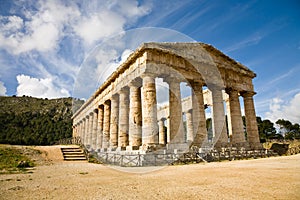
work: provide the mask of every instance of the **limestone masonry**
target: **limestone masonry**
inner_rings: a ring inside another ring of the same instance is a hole
[[[251,149],[260,148],[259,138],[253,97],[255,93],[253,87],[252,80],[256,75],[246,67],[230,58],[210,45],[199,43],[144,43],[133,53],[127,59],[96,91],[73,116],[73,137],[80,137],[87,150],[95,152],[116,152],[129,153],[136,152],[143,153],[152,148],[174,149],[183,151],[188,149],[192,146],[217,148],[224,147],[243,147]],[[157,107],[156,78],[161,78],[169,85],[169,100],[169,104],[163,107]],[[208,137],[205,108],[210,108],[212,121],[212,138]],[[181,98],[180,83],[185,82],[191,89],[191,96],[183,99]],[[241,112],[240,99],[243,99],[246,124],[246,129],[244,129]]]

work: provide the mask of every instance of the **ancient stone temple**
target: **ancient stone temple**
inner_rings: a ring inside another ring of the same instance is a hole
[[[199,43],[144,43],[121,64],[116,70],[95,92],[73,116],[73,137],[80,137],[82,142],[90,151],[99,152],[145,152],[148,148],[187,149],[192,146],[217,148],[222,147],[243,147],[251,149],[260,148],[259,138],[253,96],[255,95],[252,80],[256,75],[246,67],[230,58],[210,45]],[[157,105],[156,78],[162,78],[168,85],[169,91],[167,95],[170,102],[162,108]],[[211,108],[212,138],[208,138],[208,128],[206,122],[206,108]],[[191,97],[181,98],[180,83],[185,82],[191,90]],[[245,122],[245,127],[242,118],[242,108],[244,108]]]

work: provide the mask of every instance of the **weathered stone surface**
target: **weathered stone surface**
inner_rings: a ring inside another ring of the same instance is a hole
[[[260,148],[253,98],[254,94],[252,80],[256,75],[246,67],[230,58],[210,45],[199,43],[145,43],[140,46],[96,91],[73,116],[73,135],[81,137],[85,145],[92,145],[92,148],[106,150],[109,146],[112,151],[117,147],[130,151],[144,145],[141,149],[160,144],[177,144],[183,146],[191,143],[200,146],[208,143],[205,111],[205,107],[211,107],[211,112],[214,136],[213,144],[219,147],[238,144],[243,145],[249,144],[251,148]],[[161,78],[169,84],[169,99],[169,105],[163,108],[157,108],[155,78]],[[186,82],[191,88],[192,96],[185,99],[181,99],[180,82]],[[247,139],[244,135],[244,128],[242,122],[239,95],[243,96],[246,121]],[[228,122],[229,140],[226,129],[224,102],[226,100],[226,111]],[[183,113],[185,113],[186,131],[184,131],[183,120]],[[98,115],[94,114],[94,109],[98,109]],[[165,126],[167,126],[165,139]],[[207,89],[203,90],[204,85]]]

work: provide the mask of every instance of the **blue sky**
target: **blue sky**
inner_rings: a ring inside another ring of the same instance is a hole
[[[256,94],[255,101],[257,115],[276,121],[280,118],[288,119],[295,123],[300,121],[300,2],[290,0],[232,1],[180,0],[164,1],[160,0],[130,1],[125,0],[119,1],[49,0],[0,0],[0,95],[26,95],[45,98],[53,98],[71,96],[81,64],[95,46],[113,35],[136,28],[153,27],[171,29],[197,41],[211,44],[229,56],[245,65],[255,72],[257,76],[254,80]]]

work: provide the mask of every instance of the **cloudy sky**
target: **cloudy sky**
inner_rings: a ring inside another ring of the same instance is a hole
[[[173,30],[179,34],[178,40],[187,41],[197,41],[211,44],[229,56],[245,65],[255,72],[257,76],[254,80],[255,92],[256,90],[255,103],[258,116],[276,121],[279,117],[300,123],[300,2],[289,0],[239,1],[207,0],[174,0],[170,1],[154,0],[137,1],[131,0],[88,0],[0,0],[0,95],[26,95],[44,98],[55,98],[72,96],[78,73],[95,47],[115,35],[138,28],[153,27]],[[119,56],[119,59],[115,59],[115,64],[108,66],[109,70],[95,71],[95,77],[112,71],[118,62],[122,62],[122,57],[118,51],[108,51],[101,47],[102,53],[99,59],[104,64],[110,61],[109,55]],[[150,41],[154,34],[134,33],[140,42],[144,39]],[[130,48],[122,53],[124,58],[130,52]],[[163,37],[170,36],[172,32],[167,31]],[[114,44],[118,43],[117,36]]]

